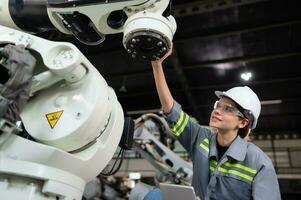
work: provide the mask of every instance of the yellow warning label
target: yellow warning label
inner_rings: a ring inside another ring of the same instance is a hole
[[[54,128],[61,116],[64,111],[62,110],[60,111],[59,111],[51,113],[46,114],[46,119],[47,117],[48,122],[52,129]]]

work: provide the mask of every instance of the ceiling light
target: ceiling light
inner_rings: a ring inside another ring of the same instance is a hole
[[[268,105],[277,104],[281,104],[282,102],[282,100],[280,99],[276,99],[278,100],[269,100],[261,101],[261,105]]]
[[[245,72],[241,74],[241,78],[246,81],[249,81],[252,76],[252,73],[250,72]]]

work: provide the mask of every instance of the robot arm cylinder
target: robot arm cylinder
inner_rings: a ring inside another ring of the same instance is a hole
[[[48,16],[47,9],[47,0],[1,0],[0,5],[0,24],[6,26],[23,30],[29,32],[33,32],[35,33],[51,29],[55,29]]]

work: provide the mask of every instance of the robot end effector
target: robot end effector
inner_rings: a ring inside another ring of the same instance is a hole
[[[0,11],[0,24],[16,28],[35,33],[47,30],[56,29],[66,34],[72,34],[81,42],[88,45],[97,45],[104,41],[105,35],[123,32],[123,45],[132,58],[140,58],[153,60],[162,58],[171,47],[173,36],[176,30],[176,23],[174,18],[167,11],[166,17],[162,16],[171,6],[170,0],[106,0],[42,0],[38,2],[34,0],[23,0],[19,1],[11,0],[0,1],[0,7],[5,8]]]

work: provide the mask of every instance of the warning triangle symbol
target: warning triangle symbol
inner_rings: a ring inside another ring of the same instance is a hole
[[[46,114],[46,117],[51,128],[53,129],[57,123],[61,116],[64,111],[62,110],[63,111],[59,111],[51,113]]]

